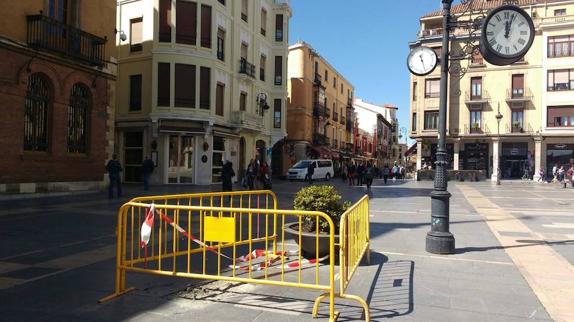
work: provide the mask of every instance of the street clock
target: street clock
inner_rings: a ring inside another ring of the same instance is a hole
[[[438,64],[438,58],[434,50],[428,47],[420,46],[413,49],[410,53],[407,59],[407,65],[410,72],[415,75],[420,76],[424,76],[432,73]]]
[[[511,64],[521,59],[529,50],[533,42],[535,34],[534,24],[530,16],[522,9],[513,5],[504,5],[493,10],[485,19],[482,27],[480,43],[480,50],[485,60],[491,64],[500,66]]]

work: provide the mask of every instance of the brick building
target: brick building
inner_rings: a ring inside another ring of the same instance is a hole
[[[110,62],[115,52],[114,29],[116,4],[114,0],[91,1],[67,0],[22,0],[13,2],[0,13],[0,103],[4,114],[0,121],[0,145],[4,148],[0,160],[0,192],[16,193],[97,189],[103,184],[106,161],[112,152],[113,112],[115,74],[113,66]]]

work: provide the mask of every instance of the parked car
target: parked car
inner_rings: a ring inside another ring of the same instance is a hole
[[[321,159],[319,160],[300,160],[288,170],[286,177],[290,180],[304,180],[307,174],[307,169],[311,163],[315,163],[315,168],[313,178],[315,180],[320,179],[324,179],[328,181],[333,177],[334,172],[332,160]]]

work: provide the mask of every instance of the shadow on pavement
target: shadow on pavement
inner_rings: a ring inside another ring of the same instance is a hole
[[[455,250],[455,254],[459,254],[471,252],[480,252],[492,250],[506,249],[510,248],[529,247],[539,245],[550,245],[548,246],[557,245],[574,245],[574,240],[553,241],[535,240],[517,240],[518,243],[524,243],[520,245],[506,246],[498,246],[476,247],[470,247],[458,248]]]

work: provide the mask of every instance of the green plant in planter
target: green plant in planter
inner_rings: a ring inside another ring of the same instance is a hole
[[[348,201],[340,203],[342,197],[338,193],[334,186],[328,185],[316,185],[306,187],[297,192],[294,201],[294,210],[317,211],[321,211],[328,215],[333,220],[335,227],[335,234],[338,234],[340,217],[352,204]],[[303,219],[303,225],[302,230],[308,232],[315,232],[317,229],[317,221],[316,217],[306,216]],[[319,232],[328,232],[329,227],[327,221],[320,219],[318,224]]]

